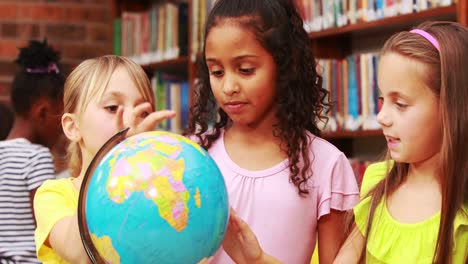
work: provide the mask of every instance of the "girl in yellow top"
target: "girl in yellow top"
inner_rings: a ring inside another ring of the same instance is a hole
[[[81,241],[79,232],[77,216],[78,194],[86,169],[94,156],[102,145],[117,132],[125,127],[131,127],[127,135],[152,130],[158,122],[176,115],[173,111],[165,111],[153,112],[154,99],[148,78],[140,66],[123,57],[113,56],[104,56],[84,61],[70,74],[65,83],[64,94],[64,113],[62,117],[62,126],[65,134],[71,142],[69,150],[71,178],[46,181],[37,191],[34,201],[34,207],[37,223],[35,234],[36,249],[39,260],[44,263],[90,263]]]
[[[467,188],[468,168],[468,78],[464,64],[468,61],[468,29],[456,23],[448,22],[421,23],[414,31],[396,33],[384,45],[379,66],[378,81],[383,103],[378,118],[387,141],[389,155],[394,162],[380,163],[369,167],[364,176],[361,191],[362,201],[354,208],[355,226],[336,258],[334,263],[356,263],[362,259],[367,263],[466,263],[468,248]]]

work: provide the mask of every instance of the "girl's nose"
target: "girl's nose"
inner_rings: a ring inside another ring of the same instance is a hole
[[[384,105],[383,104],[378,114],[377,115],[377,120],[379,124],[383,127],[387,127],[391,125],[392,124],[390,116]]]
[[[222,85],[222,89],[225,94],[230,96],[234,94],[239,92],[240,88],[240,86],[238,82],[234,76],[231,75],[233,74],[226,74],[224,78],[224,81]]]
[[[119,131],[127,127],[128,121],[127,113],[125,112],[123,107],[122,106],[118,106],[118,109],[116,115],[116,127],[117,131]]]

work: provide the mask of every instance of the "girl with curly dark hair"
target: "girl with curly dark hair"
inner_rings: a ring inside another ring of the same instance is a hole
[[[316,62],[311,50],[311,44],[300,17],[292,0],[218,0],[207,19],[203,52],[200,62],[196,98],[191,111],[191,120],[185,134],[190,135],[211,154],[224,176],[230,197],[231,206],[254,232],[265,251],[272,253],[279,259],[287,263],[306,263],[310,261],[318,234],[320,257],[322,263],[328,263],[333,260],[344,238],[343,219],[344,211],[351,209],[358,200],[358,187],[350,165],[344,154],[321,138],[317,122],[325,117],[324,111],[328,105],[326,90],[322,88],[322,79],[316,71]],[[251,263],[261,256],[237,258],[229,234],[224,247],[237,263]],[[230,258],[221,250],[213,259],[213,263],[231,263]]]

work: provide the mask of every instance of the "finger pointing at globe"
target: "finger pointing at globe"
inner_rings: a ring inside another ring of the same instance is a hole
[[[129,113],[124,113],[123,107],[119,107],[116,114],[117,114],[116,122],[117,132],[125,128],[130,128],[126,135],[129,136],[144,132],[156,130],[155,129],[158,123],[167,119],[174,117],[176,113],[172,110],[163,110],[154,112],[152,107],[150,103],[146,102],[138,105]],[[127,118],[123,115],[127,115],[128,114]]]

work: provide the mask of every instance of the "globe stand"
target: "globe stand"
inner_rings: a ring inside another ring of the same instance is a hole
[[[117,133],[106,142],[99,150],[92,160],[86,171],[80,190],[78,204],[78,222],[80,234],[84,248],[89,258],[93,264],[106,264],[106,263],[99,254],[96,248],[93,243],[89,232],[88,227],[86,220],[86,196],[89,183],[94,172],[97,166],[102,159],[109,151],[111,149],[126,138],[126,134],[129,128],[125,128],[127,129],[122,130]]]

